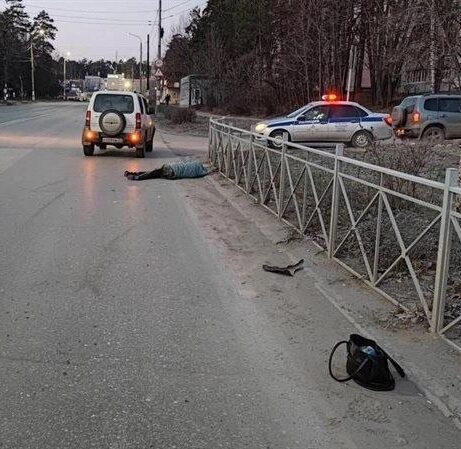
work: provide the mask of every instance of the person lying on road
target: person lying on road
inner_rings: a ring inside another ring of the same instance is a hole
[[[170,164],[165,164],[159,168],[149,172],[133,172],[125,171],[124,176],[131,180],[137,181],[162,178],[173,180],[171,179],[194,178],[203,177],[209,174],[209,170],[199,161],[190,159]]]

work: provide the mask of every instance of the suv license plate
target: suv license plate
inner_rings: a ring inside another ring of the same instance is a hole
[[[103,143],[119,144],[123,143],[123,138],[112,138],[104,137],[102,140]]]

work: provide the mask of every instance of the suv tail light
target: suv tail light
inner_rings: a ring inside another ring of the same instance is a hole
[[[421,114],[420,112],[415,110],[415,111],[411,113],[410,119],[411,123],[416,124],[421,122]]]
[[[91,111],[87,111],[86,113],[85,126],[88,128],[90,128],[91,120]]]
[[[141,115],[140,113],[136,113],[136,129],[141,129]]]

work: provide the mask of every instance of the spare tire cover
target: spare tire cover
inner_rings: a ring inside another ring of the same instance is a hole
[[[398,107],[394,107],[391,115],[393,124],[393,126],[405,125],[406,113],[406,112],[404,108],[397,106]]]
[[[106,135],[111,136],[115,136],[121,133],[125,129],[126,121],[124,115],[118,111],[114,109],[110,109],[103,112],[99,119],[99,124],[101,129]]]

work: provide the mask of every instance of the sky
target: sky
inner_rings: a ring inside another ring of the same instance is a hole
[[[158,0],[22,0],[31,18],[44,8],[55,21],[58,31],[55,43],[56,50],[61,56],[70,53],[70,59],[115,59],[116,55],[121,59],[133,57],[139,58],[139,40],[127,34],[133,33],[143,37],[144,57],[146,45],[147,33],[151,33],[151,53],[152,57],[157,54],[158,29]],[[184,24],[190,10],[196,6],[205,7],[207,0],[162,0],[163,6],[163,27],[165,31],[165,37],[163,43],[163,52],[169,37],[173,34],[173,30]],[[0,9],[4,9],[6,4],[4,0],[0,0]]]

